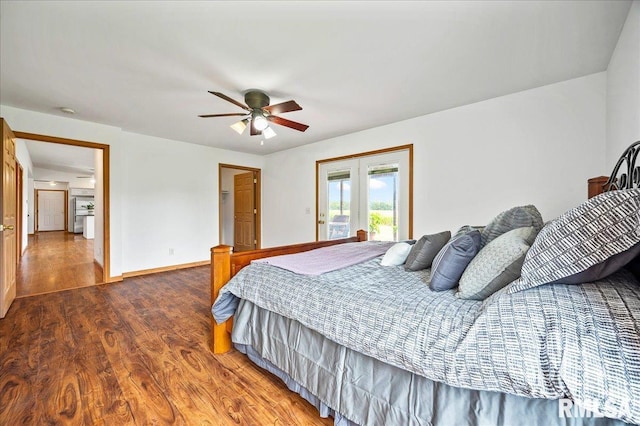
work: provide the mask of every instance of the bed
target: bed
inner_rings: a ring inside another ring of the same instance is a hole
[[[450,237],[427,268],[405,269],[406,265],[382,266],[388,255],[369,257],[349,267],[310,273],[292,272],[276,262],[285,259],[302,265],[315,259],[321,267],[329,263],[323,256],[345,257],[354,250],[389,253],[391,248],[367,241],[365,231],[359,231],[357,237],[236,253],[226,246],[212,247],[212,312],[211,349],[217,354],[236,348],[258,365],[281,378],[289,388],[317,407],[321,417],[332,416],[336,425],[516,425],[619,425],[640,423],[640,283],[636,277],[640,256],[640,167],[636,166],[640,142],[636,142],[624,152],[606,183],[600,187],[607,190],[551,222],[516,227],[489,240],[472,257],[465,269],[486,273],[482,260],[496,253],[489,249],[508,234],[518,234],[522,241],[531,241],[523,254],[500,274],[503,285],[478,291],[473,278],[459,278],[455,288],[432,290],[443,265],[443,253],[459,236]],[[496,229],[493,221],[481,230],[465,229],[462,236],[481,235],[484,239]]]

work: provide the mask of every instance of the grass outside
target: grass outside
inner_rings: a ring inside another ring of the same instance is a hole
[[[392,241],[396,240],[393,223],[393,211],[389,210],[370,210],[369,221],[371,225],[372,219],[379,223],[377,227],[376,232],[372,232],[372,228],[370,224],[368,231],[370,232],[370,239],[378,241]],[[339,210],[329,210],[330,223],[333,222],[333,219],[340,215],[350,215],[350,210],[344,210],[341,214]]]

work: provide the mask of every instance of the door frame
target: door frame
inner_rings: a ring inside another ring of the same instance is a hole
[[[222,171],[224,168],[248,171],[255,173],[256,179],[255,202],[256,214],[255,227],[256,249],[261,249],[261,169],[257,168],[229,164],[223,163],[219,163],[218,172],[218,202],[219,210],[218,243],[219,245],[222,234],[223,225],[222,220]]]
[[[115,277],[111,280],[110,271],[110,172],[110,146],[106,144],[74,139],[37,134],[26,132],[13,131],[14,135],[16,139],[22,139],[45,142],[89,148],[102,150],[102,177],[103,183],[102,187],[103,205],[103,245],[102,249],[103,257],[103,263],[102,267],[103,273],[103,283],[121,281],[122,277]]]
[[[23,176],[24,172],[23,168],[20,164],[16,158],[16,196],[17,200],[16,207],[16,219],[17,245],[17,257],[18,263],[23,255],[23,241],[22,239],[23,225],[22,221],[23,207],[22,205],[24,201],[23,192]]]
[[[320,210],[319,203],[320,165],[324,163],[358,158],[388,153],[398,151],[407,150],[409,157],[409,185],[408,192],[409,196],[408,203],[408,238],[413,238],[413,144],[407,144],[398,146],[370,151],[346,155],[342,156],[319,160],[316,161],[316,198],[315,202],[316,206],[316,220],[314,224],[316,236],[316,241],[319,241],[319,234],[318,225]]]
[[[64,192],[64,227],[63,231],[68,231],[68,191],[66,190],[46,189],[34,188],[35,193],[34,202],[35,202],[34,209],[34,216],[35,214],[34,223],[34,233],[39,233],[39,201],[40,191],[57,192]],[[48,231],[42,231],[45,232],[50,232]]]

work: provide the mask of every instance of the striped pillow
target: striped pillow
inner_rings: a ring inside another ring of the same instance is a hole
[[[590,199],[560,216],[542,229],[528,253],[523,264],[521,278],[509,286],[508,292],[513,293],[549,283],[561,283],[574,284],[582,282],[594,281],[612,273],[624,266],[623,258],[629,257],[627,262],[633,258],[626,251],[639,249],[640,237],[640,188],[607,192]]]
[[[433,261],[431,269],[431,279],[429,283],[430,290],[439,291],[445,291],[456,287],[465,269],[480,249],[480,242],[481,238],[479,230],[473,230],[465,233],[460,233],[460,231],[442,248]]]

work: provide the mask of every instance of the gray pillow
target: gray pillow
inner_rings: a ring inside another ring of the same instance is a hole
[[[486,246],[491,241],[501,235],[511,230],[523,227],[533,227],[539,232],[543,227],[543,221],[541,215],[535,206],[531,205],[514,207],[499,214],[490,222],[488,223],[482,231],[482,247]]]
[[[430,287],[433,291],[442,291],[451,289],[457,286],[461,276],[469,263],[478,252],[480,248],[481,240],[481,236],[479,230],[473,230],[453,238],[442,248],[434,260],[432,265]]]
[[[527,255],[523,265],[521,278],[509,287],[509,293],[513,293],[549,283],[561,283],[574,284],[593,281],[603,278],[624,266],[624,262],[628,262],[632,260],[640,242],[640,188],[607,192],[599,195],[566,212],[546,226],[539,234]]]
[[[532,227],[525,227],[515,229],[501,235],[486,245],[472,260],[465,270],[460,280],[456,296],[463,299],[483,300],[498,290],[520,277],[522,264],[528,251],[533,243],[538,232]]]
[[[477,226],[465,225],[460,228],[457,231],[454,235],[454,237],[467,233],[474,230],[478,230],[482,235],[483,229],[484,231],[485,226]]]
[[[437,234],[425,235],[418,240],[412,247],[406,259],[405,266],[405,270],[414,271],[425,269],[431,266],[435,257],[442,248],[449,240],[451,236],[450,231],[445,231]]]

